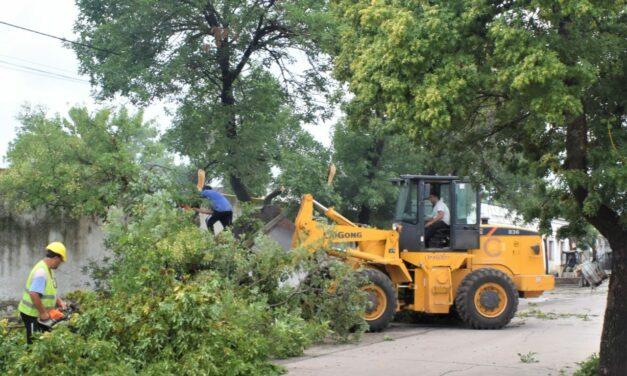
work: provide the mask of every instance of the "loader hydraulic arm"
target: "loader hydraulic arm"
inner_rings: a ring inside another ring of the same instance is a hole
[[[358,228],[358,226],[340,214],[332,208],[327,208],[315,200],[311,194],[305,194],[302,199],[299,211],[295,221],[295,225],[303,224],[313,220],[314,207],[338,224],[343,225],[350,226]]]
[[[359,228],[359,226],[349,220],[336,211],[332,208],[327,208],[322,205],[316,201],[312,199],[314,206],[322,212],[329,218],[335,222],[340,225],[349,226]]]
[[[393,230],[385,230],[363,227],[359,226],[346,218],[332,208],[327,208],[313,199],[312,195],[307,194],[303,196],[298,214],[295,220],[295,230],[292,240],[292,247],[303,247],[313,252],[319,249],[324,249],[327,253],[337,256],[353,258],[355,262],[378,264],[393,271],[397,278],[393,278],[400,282],[411,280],[409,273],[400,257],[398,247],[398,233]],[[327,227],[314,219],[314,213],[316,209],[336,224]],[[338,243],[356,243],[356,248],[347,248],[339,249]]]

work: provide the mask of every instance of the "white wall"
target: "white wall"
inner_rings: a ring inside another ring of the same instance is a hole
[[[41,212],[28,215],[10,215],[0,208],[0,301],[20,300],[28,274],[36,262],[44,258],[44,248],[51,241],[62,241],[68,249],[68,262],[62,264],[56,273],[59,292],[63,294],[76,289],[85,287],[90,279],[80,270],[92,260],[99,260],[110,254],[103,246],[104,235],[99,225],[88,217],[78,220],[50,220]]]

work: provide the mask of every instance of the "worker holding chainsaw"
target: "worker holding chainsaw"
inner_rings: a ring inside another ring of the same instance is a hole
[[[18,307],[20,314],[26,329],[26,336],[28,345],[32,343],[32,332],[38,332],[49,331],[52,321],[63,318],[63,313],[56,308],[66,309],[66,305],[57,295],[57,285],[54,273],[61,263],[67,261],[66,248],[61,242],[52,242],[45,249],[46,253],[45,258],[37,263],[31,271],[26,282],[25,290]]]

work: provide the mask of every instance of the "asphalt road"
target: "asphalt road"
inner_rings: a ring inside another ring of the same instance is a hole
[[[589,288],[561,287],[534,299],[521,299],[518,314],[505,329],[487,331],[467,329],[453,323],[421,324],[394,323],[383,333],[366,333],[359,343],[340,345],[320,345],[308,349],[304,356],[277,362],[287,367],[290,376],[314,376],[377,375],[392,376],[415,375],[427,376],[432,375],[571,375],[577,367],[576,363],[598,351],[606,301],[607,281],[600,287],[593,290]]]

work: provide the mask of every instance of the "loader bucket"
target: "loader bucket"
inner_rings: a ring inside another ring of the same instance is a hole
[[[266,223],[261,231],[281,245],[284,250],[288,251],[291,249],[292,237],[295,230],[295,225],[286,216],[281,209],[275,206],[267,206],[262,209],[261,219]]]

